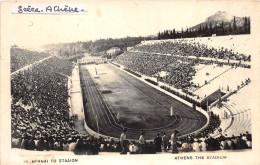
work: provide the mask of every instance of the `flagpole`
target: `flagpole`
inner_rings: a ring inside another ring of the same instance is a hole
[[[99,127],[97,115],[96,116],[97,126],[98,132],[99,134]]]
[[[207,101],[207,111],[209,111],[208,100]]]

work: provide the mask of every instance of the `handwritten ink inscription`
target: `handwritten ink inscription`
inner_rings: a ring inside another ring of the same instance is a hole
[[[78,5],[72,4],[74,5],[14,5],[13,8],[13,13],[18,14],[34,14],[38,13],[51,14],[71,14],[69,13],[82,14],[87,13],[87,6],[85,5]]]

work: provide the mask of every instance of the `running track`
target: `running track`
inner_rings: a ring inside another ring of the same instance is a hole
[[[111,69],[125,81],[156,101],[156,103],[161,105],[162,108],[170,109],[172,105],[174,108],[174,113],[175,119],[167,125],[163,127],[151,129],[145,129],[146,134],[145,135],[146,140],[151,140],[155,138],[157,133],[161,133],[164,132],[169,135],[173,132],[174,129],[178,129],[181,135],[187,134],[197,130],[206,124],[207,120],[204,115],[181,102],[173,98],[133,77],[114,67],[110,66]],[[122,131],[122,126],[118,123],[116,119],[116,115],[113,111],[108,102],[107,103],[95,82],[93,80],[90,74],[87,69],[81,66],[80,69],[80,77],[83,99],[84,111],[87,124],[91,129],[102,134],[109,136],[115,137],[119,137]],[[138,139],[140,135],[143,130],[138,129],[134,128],[128,128],[127,135],[127,139]]]

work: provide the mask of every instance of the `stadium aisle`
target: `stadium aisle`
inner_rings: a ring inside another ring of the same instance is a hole
[[[72,76],[71,81],[72,79],[71,92],[71,108],[72,114],[77,114],[78,116],[78,120],[75,121],[75,125],[76,129],[79,133],[88,134],[84,128],[84,124],[83,107],[82,98],[80,86],[80,81],[79,77],[78,66],[77,66],[73,69],[72,74]]]

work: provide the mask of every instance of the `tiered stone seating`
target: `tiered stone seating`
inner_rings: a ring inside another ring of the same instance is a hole
[[[205,80],[206,81],[208,82],[216,77],[230,68],[230,66],[224,66],[220,67],[215,64],[213,65],[206,65],[202,68],[196,72],[195,76],[193,78],[192,82],[197,85],[201,86],[205,84]],[[208,75],[205,74],[209,73],[208,74]]]
[[[250,77],[251,77],[250,69],[244,68],[232,68],[228,66],[224,66],[224,72],[217,72],[220,74],[214,78],[215,79],[210,80],[208,84],[201,87],[197,89],[194,93],[194,94],[200,96],[202,99],[205,95],[207,96],[213,92],[219,89],[219,88],[225,91],[227,91],[227,87],[229,87],[229,90],[233,91],[237,90],[237,85],[241,86],[241,81],[245,82],[246,79]]]
[[[228,102],[224,103],[226,107],[227,106],[229,108],[233,115],[233,122],[231,126],[225,131],[225,134],[227,134],[230,136],[234,134],[234,135],[238,135],[247,131],[250,132],[251,132],[251,111],[249,101],[250,100],[249,94],[250,85],[246,85],[236,93],[231,96],[228,98]]]

